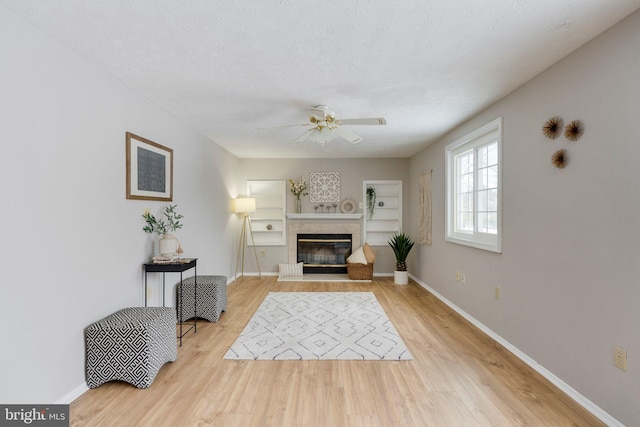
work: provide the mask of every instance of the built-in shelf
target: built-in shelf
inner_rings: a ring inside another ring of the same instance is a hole
[[[363,240],[373,246],[386,246],[390,238],[395,234],[402,231],[402,180],[375,180],[375,181],[363,181],[363,192],[364,196],[363,203],[367,207],[367,200],[366,191],[369,186],[375,189],[376,199],[373,216],[369,216],[368,210],[363,221]]]
[[[292,219],[297,219],[320,220],[357,220],[361,219],[363,215],[361,213],[355,214],[331,213],[321,213],[323,214],[315,213],[286,213],[287,218]]]
[[[256,199],[256,211],[250,214],[253,242],[254,240],[256,246],[273,246],[286,245],[286,220],[285,216],[286,192],[286,182],[283,180],[249,180],[247,183],[247,194]],[[248,241],[248,245],[252,245],[252,241]]]

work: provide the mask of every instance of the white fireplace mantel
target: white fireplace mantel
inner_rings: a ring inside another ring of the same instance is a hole
[[[330,213],[286,213],[287,218],[294,219],[320,220],[358,220],[362,218],[363,214],[359,213],[359,214]]]

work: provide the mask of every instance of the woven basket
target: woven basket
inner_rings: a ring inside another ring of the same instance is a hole
[[[364,264],[358,263],[347,263],[348,277],[351,280],[372,280],[373,276],[373,263]]]

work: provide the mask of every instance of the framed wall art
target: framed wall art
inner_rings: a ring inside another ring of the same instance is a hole
[[[127,131],[126,136],[126,199],[133,199],[167,201],[172,201],[173,195],[173,150]]]
[[[340,202],[340,174],[337,172],[323,172],[321,173],[310,173],[309,185],[310,203],[319,202]]]

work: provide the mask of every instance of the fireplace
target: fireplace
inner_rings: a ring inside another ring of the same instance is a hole
[[[323,214],[301,213],[287,213],[287,231],[288,263],[292,264],[298,262],[298,235],[345,235],[352,241],[347,248],[359,247],[361,244],[361,222],[362,214],[347,214],[327,213]],[[345,260],[342,255],[334,263],[342,266],[338,267],[343,273],[330,273],[327,266],[308,268],[309,266],[303,267],[304,273],[346,274]]]
[[[352,234],[314,234],[297,234],[297,262],[304,262],[303,271],[306,274],[347,274],[346,258],[350,255],[352,248]]]

